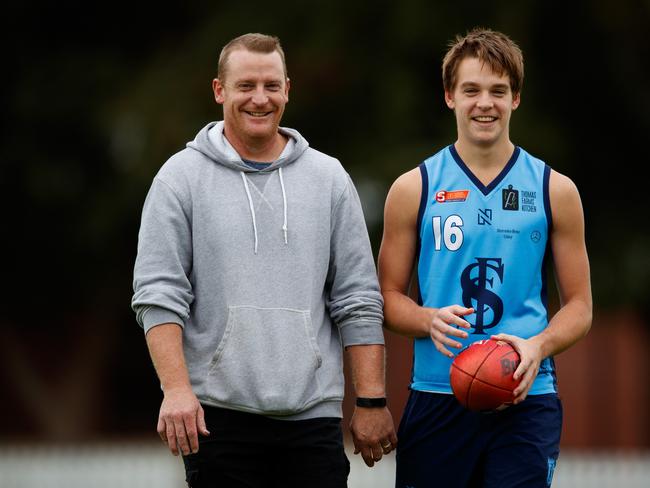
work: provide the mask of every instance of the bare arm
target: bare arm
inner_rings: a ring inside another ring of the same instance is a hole
[[[382,454],[387,454],[396,447],[397,441],[392,416],[387,408],[373,408],[355,407],[350,426],[355,446],[355,454],[361,453],[365,463],[370,467],[376,462],[382,459]],[[385,385],[385,349],[383,345],[360,345],[356,346],[350,346],[346,349],[356,396],[368,398],[380,398],[386,396]]]
[[[494,336],[512,343],[520,354],[522,361],[514,375],[515,379],[522,378],[520,386],[515,390],[515,404],[524,400],[537,374],[542,360],[566,350],[587,334],[592,321],[592,302],[589,265],[584,235],[584,220],[582,206],[578,190],[570,179],[554,171],[551,174],[549,186],[553,223],[550,239],[554,263],[554,267],[560,298],[560,310],[553,316],[546,329],[539,334],[526,340],[505,334]]]
[[[182,329],[179,325],[172,323],[158,325],[150,329],[146,335],[146,339],[152,360],[162,386],[164,397],[161,405],[157,429],[161,438],[168,446],[173,455],[178,455],[180,451],[184,455],[197,452],[199,447],[197,434],[210,435],[205,424],[203,410],[191,387],[187,368],[185,363],[182,342]]]
[[[461,317],[474,312],[472,308],[466,308],[459,305],[452,305],[438,309],[419,306],[409,295],[408,288],[415,262],[417,242],[417,220],[421,191],[421,179],[420,172],[417,167],[398,178],[391,188],[387,197],[384,216],[384,231],[378,261],[380,285],[384,299],[384,312],[387,329],[409,337],[425,337],[430,336],[438,351],[448,356],[454,356],[446,347],[462,348],[461,344],[450,336],[466,338],[468,333],[453,326],[457,325],[468,330],[471,326]]]

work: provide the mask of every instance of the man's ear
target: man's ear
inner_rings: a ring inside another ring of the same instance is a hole
[[[225,103],[224,102],[224,87],[221,81],[217,78],[215,78],[212,82],[212,87],[216,103],[221,104]]]
[[[285,87],[285,95],[287,102],[289,99],[290,83],[290,79],[288,78],[286,78]]]
[[[512,109],[513,111],[517,109],[520,104],[521,100],[520,93],[515,93],[517,94],[513,94]]]
[[[448,107],[449,108],[453,110],[455,107],[455,102],[453,98],[453,96],[449,91],[445,90],[444,94],[445,102]]]

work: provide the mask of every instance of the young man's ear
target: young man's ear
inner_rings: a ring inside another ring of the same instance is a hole
[[[218,78],[214,78],[212,82],[212,87],[216,103],[221,104],[223,104],[224,100],[224,96],[223,92],[224,88],[222,83],[221,82]]]
[[[446,105],[451,109],[454,110],[455,106],[455,101],[454,101],[452,93],[451,93],[446,90],[445,89],[444,96]]]
[[[512,109],[513,111],[517,109],[521,102],[520,93],[515,93],[517,94],[513,94]]]

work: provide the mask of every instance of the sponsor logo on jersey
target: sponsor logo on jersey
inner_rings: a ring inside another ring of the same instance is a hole
[[[491,225],[492,223],[492,209],[478,209],[478,225]]]
[[[508,188],[502,188],[502,209],[507,210],[515,211],[519,210],[519,190],[514,189],[512,185],[509,185]]]
[[[521,195],[521,210],[525,212],[537,212],[537,207],[536,203],[537,191],[532,191],[522,190]]]
[[[440,190],[435,193],[435,201],[440,203],[451,202],[465,202],[469,193],[469,190],[456,190],[448,191],[444,190]]]

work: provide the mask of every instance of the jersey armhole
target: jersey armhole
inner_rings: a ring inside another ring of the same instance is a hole
[[[417,219],[417,223],[416,227],[418,234],[418,243],[419,239],[423,216],[426,209],[426,205],[428,198],[428,172],[425,163],[421,163],[419,167],[422,180],[422,184],[420,202]]]
[[[550,233],[553,225],[552,212],[550,201],[550,191],[549,187],[551,170],[550,166],[545,165],[544,169],[543,180],[543,195],[544,207],[547,220],[548,235],[550,236]]]
[[[427,205],[429,189],[428,172],[424,162],[419,165],[422,182],[421,194],[416,226],[417,247],[415,263],[416,277],[418,281],[418,303],[421,307],[423,304],[423,300],[421,294],[421,288],[419,282],[419,277],[417,276],[417,272],[421,249],[421,236],[422,222]]]

